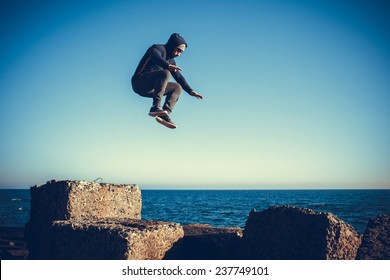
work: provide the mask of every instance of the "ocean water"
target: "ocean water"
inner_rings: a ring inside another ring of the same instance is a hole
[[[29,190],[4,190],[0,189],[0,227],[23,227],[27,222],[29,218],[30,204],[30,195]]]
[[[281,205],[287,205],[309,208],[313,210],[330,212],[352,225],[358,232],[363,233],[369,219],[381,214],[390,214],[390,190],[142,190],[143,205],[142,214],[143,219],[177,222],[182,224],[195,223],[204,223],[219,227],[239,226],[244,228],[250,209],[263,210],[270,206]],[[30,201],[29,190],[0,190],[0,227],[23,227],[29,219]]]

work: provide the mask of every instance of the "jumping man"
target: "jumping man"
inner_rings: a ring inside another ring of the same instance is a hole
[[[188,84],[183,76],[180,72],[182,69],[177,66],[174,58],[180,56],[187,47],[186,41],[178,33],[174,33],[170,37],[168,41],[165,45],[161,44],[154,44],[148,49],[138,65],[132,78],[132,87],[134,91],[141,96],[146,97],[153,98],[153,104],[149,112],[150,116],[155,117],[158,122],[172,129],[177,127],[173,122],[170,117],[175,105],[178,100],[182,90],[183,89],[192,96],[203,100],[203,96],[194,91]],[[162,108],[161,105],[162,99],[165,94],[165,101]],[[175,79],[177,83],[173,82],[169,82],[171,76]]]

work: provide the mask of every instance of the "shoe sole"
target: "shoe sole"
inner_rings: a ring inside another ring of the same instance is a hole
[[[175,124],[168,122],[167,122],[161,118],[160,117],[156,117],[156,121],[165,126],[171,129],[175,129],[177,126]]]
[[[150,116],[154,117],[169,116],[168,112],[166,111],[163,111],[159,112],[150,112],[149,115]]]

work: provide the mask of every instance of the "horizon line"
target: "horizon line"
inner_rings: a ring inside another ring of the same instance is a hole
[[[171,191],[217,191],[221,190],[234,191],[242,191],[273,190],[271,191],[278,190],[285,191],[292,190],[390,190],[390,187],[329,187],[244,187],[240,188],[236,187],[228,187],[224,186],[218,187],[206,187],[208,186],[203,187],[199,186],[179,187],[167,187],[161,186],[163,187],[149,186],[143,187],[137,184],[141,190],[152,191],[162,190]],[[33,186],[27,187],[20,187],[0,186],[0,190],[28,190]]]

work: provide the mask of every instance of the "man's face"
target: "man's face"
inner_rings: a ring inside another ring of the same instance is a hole
[[[183,51],[184,50],[178,49],[180,48],[175,48],[173,51],[173,57],[177,57],[181,55]]]

